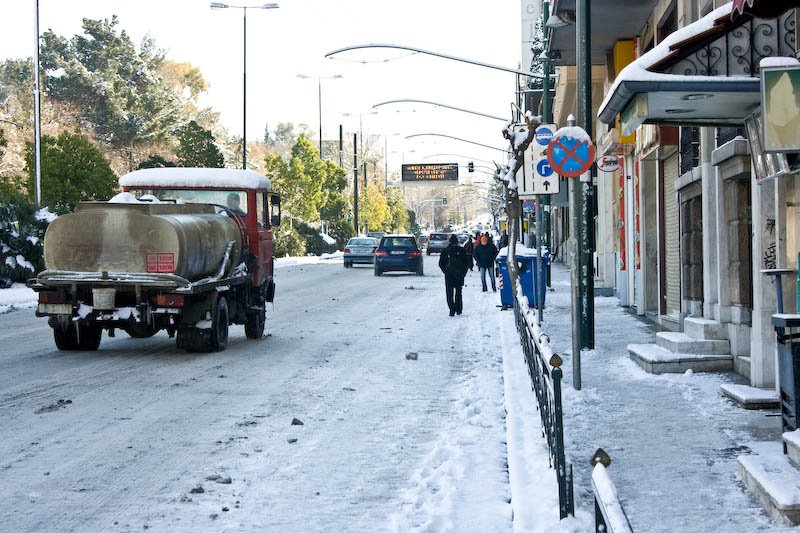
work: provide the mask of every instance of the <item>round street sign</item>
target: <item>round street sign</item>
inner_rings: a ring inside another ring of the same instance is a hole
[[[595,156],[595,148],[589,137],[583,129],[575,127],[565,127],[556,132],[548,147],[547,158],[554,171],[561,176],[572,177],[577,177],[589,170],[594,162]]]
[[[534,138],[537,143],[542,146],[547,146],[553,138],[554,133],[549,127],[542,125],[537,128],[534,135]]]
[[[532,213],[535,209],[535,202],[532,200],[528,199],[523,201],[523,212],[528,213]]]
[[[598,158],[597,163],[598,169],[605,172],[614,172],[620,168],[619,161],[619,157],[614,155],[606,155]]]
[[[553,170],[550,165],[547,159],[542,158],[536,165],[536,173],[540,176],[544,178],[548,178],[553,174]]]

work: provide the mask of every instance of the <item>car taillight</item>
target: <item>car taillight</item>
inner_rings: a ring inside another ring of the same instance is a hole
[[[344,251],[344,253],[351,253],[351,250],[349,248],[345,248]]]
[[[376,250],[374,254],[376,256],[378,256],[383,257],[388,256],[388,252],[384,250]]]
[[[419,257],[421,256],[421,252],[418,250],[414,250],[409,253],[410,258],[411,257]]]

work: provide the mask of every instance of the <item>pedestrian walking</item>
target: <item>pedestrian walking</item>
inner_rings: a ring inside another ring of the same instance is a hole
[[[496,292],[496,285],[494,273],[494,263],[495,259],[498,254],[498,249],[490,238],[488,234],[481,236],[480,245],[475,247],[475,261],[480,271],[482,287],[483,292],[487,292],[488,288],[486,278],[488,272],[493,292]]]
[[[464,250],[458,243],[458,239],[456,235],[451,235],[449,239],[449,245],[441,252],[439,260],[439,266],[445,276],[446,298],[450,316],[461,315],[463,310],[462,289],[467,269],[467,255]]]
[[[464,250],[467,256],[467,265],[469,270],[472,271],[474,270],[474,261],[473,254],[475,246],[471,234],[467,241],[464,245]]]

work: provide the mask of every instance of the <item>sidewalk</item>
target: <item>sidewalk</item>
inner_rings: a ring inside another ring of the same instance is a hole
[[[654,327],[621,307],[616,297],[595,297],[595,349],[581,353],[582,391],[572,388],[573,358],[571,353],[570,272],[564,264],[553,264],[552,269],[552,292],[547,293],[543,329],[550,337],[553,348],[564,359],[564,421],[566,454],[574,469],[576,509],[593,510],[589,460],[597,448],[603,448],[613,460],[609,470],[634,530],[638,532],[690,532],[707,531],[736,533],[796,530],[773,522],[744,486],[737,472],[737,456],[750,453],[754,441],[781,443],[781,424],[777,410],[749,411],[738,407],[721,393],[720,384],[743,383],[744,379],[735,373],[697,373],[652,375],[645,372],[630,359],[627,344],[654,342]]]

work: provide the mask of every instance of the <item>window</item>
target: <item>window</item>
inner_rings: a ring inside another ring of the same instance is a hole
[[[256,199],[257,221],[258,227],[263,228],[268,227],[268,218],[265,206],[267,205],[266,193],[261,193],[256,195]]]

